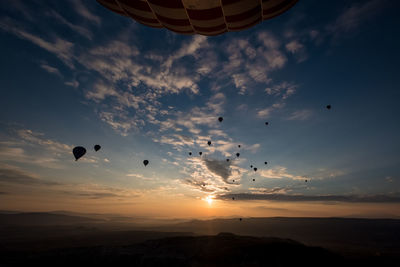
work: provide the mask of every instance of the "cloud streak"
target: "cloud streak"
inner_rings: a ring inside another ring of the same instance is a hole
[[[290,202],[330,202],[365,203],[400,203],[400,196],[396,195],[300,195],[278,194],[270,193],[272,194],[263,194],[241,193],[237,193],[235,194],[226,194],[220,195],[216,198],[223,200],[231,200],[233,196],[237,200],[241,200],[245,201],[250,200],[265,200],[269,201]]]
[[[6,169],[2,168],[4,169],[0,169],[0,183],[16,184],[20,185],[41,186],[51,186],[60,185],[60,183],[58,183],[50,181],[43,180],[22,171],[15,169]]]

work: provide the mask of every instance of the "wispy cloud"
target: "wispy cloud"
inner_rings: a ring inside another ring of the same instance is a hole
[[[347,33],[355,30],[364,22],[371,19],[376,15],[386,6],[387,2],[386,0],[370,0],[368,1],[356,2],[346,9],[339,15],[335,21],[327,26],[328,32],[337,36],[343,33]]]
[[[59,22],[65,25],[77,33],[86,38],[90,40],[91,40],[93,36],[92,32],[85,28],[81,26],[73,24],[57,12],[54,10],[50,10],[47,14],[52,17],[54,18]]]
[[[271,169],[263,170],[262,170],[259,172],[262,177],[274,179],[279,179],[286,178],[296,180],[304,180],[308,178],[303,176],[290,174],[287,170],[287,168],[282,166],[278,166]]]
[[[11,33],[22,39],[27,40],[40,47],[55,55],[63,62],[69,67],[74,68],[72,60],[73,56],[73,47],[74,47],[73,43],[58,37],[54,37],[54,41],[49,41],[30,33],[23,29],[18,26],[9,19],[4,19],[4,18],[0,20],[0,28],[4,31]]]
[[[83,4],[81,0],[74,0],[73,2],[75,6],[75,11],[79,14],[84,18],[98,25],[102,24],[101,23],[101,21],[100,17],[94,14]]]
[[[33,175],[15,168],[14,169],[10,168],[0,168],[0,183],[14,184],[25,185],[41,185],[50,186],[61,185],[58,183],[44,180],[37,177],[37,175]]]
[[[260,118],[265,118],[265,119],[270,117],[272,113],[273,112],[280,109],[284,107],[286,105],[282,102],[272,104],[270,107],[263,109],[261,109],[257,111],[257,116]]]
[[[270,87],[267,87],[265,90],[268,95],[279,96],[284,100],[295,93],[297,88],[298,88],[298,85],[292,83],[286,82],[281,82],[283,83],[276,84]]]
[[[54,74],[62,78],[63,76],[57,68],[49,65],[45,62],[42,62],[40,65],[41,68],[52,74]]]
[[[295,56],[297,60],[299,63],[304,61],[307,60],[308,56],[306,52],[306,49],[304,45],[297,40],[293,40],[291,41],[285,45],[286,50]]]
[[[265,200],[269,201],[292,202],[334,202],[357,203],[400,203],[400,195],[300,195],[278,194],[273,193],[269,194],[236,193],[238,194],[226,194],[220,195],[216,198],[223,200],[231,200],[233,196],[236,200],[240,200],[244,201],[249,200]]]
[[[12,131],[12,135],[8,137],[11,142],[0,142],[0,162],[14,162],[40,166],[46,168],[60,169],[64,168],[63,161],[68,158],[71,159],[73,146],[51,139],[45,137],[44,133],[35,132],[29,129],[17,129]],[[95,163],[99,160],[92,156],[88,156],[81,159],[82,162]]]
[[[286,119],[291,120],[306,120],[310,118],[313,114],[312,110],[304,109],[302,110],[295,111]]]

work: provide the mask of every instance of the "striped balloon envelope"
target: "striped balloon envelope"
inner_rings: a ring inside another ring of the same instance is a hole
[[[182,34],[218,35],[230,31],[240,31],[272,18],[281,14],[296,4],[299,0],[96,0],[101,4],[112,11],[121,15],[127,16],[144,25],[157,28],[166,28],[174,32]]]

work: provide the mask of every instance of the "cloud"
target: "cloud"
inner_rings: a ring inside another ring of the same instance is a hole
[[[183,180],[183,184],[189,185],[189,186],[198,190],[202,192],[210,193],[214,193],[215,191],[215,189],[213,188],[207,187],[211,185],[205,181],[191,178],[190,178]]]
[[[207,38],[206,36],[199,35],[195,35],[189,43],[185,44],[175,53],[167,58],[168,59],[164,62],[164,66],[168,69],[170,69],[173,63],[173,62],[186,56],[196,56],[196,53],[199,49],[208,47]]]
[[[181,184],[187,186],[192,190],[203,193],[216,194],[229,191],[233,188],[239,186],[241,175],[243,171],[240,167],[236,166],[231,162],[227,162],[226,160],[220,160],[209,158],[203,156],[203,158],[197,157],[189,157],[185,163],[183,170],[181,173],[188,176],[186,179],[179,180]],[[232,181],[235,180],[235,183]]]
[[[252,200],[265,200],[269,201],[292,202],[333,202],[356,203],[400,203],[400,196],[396,195],[300,195],[278,194],[270,193],[272,194],[263,194],[241,193],[235,194],[225,194],[217,196],[218,199],[225,200],[230,200],[233,196],[237,200],[243,200],[241,201]]]
[[[222,53],[226,53],[228,58],[227,62],[222,62],[222,68],[218,76],[225,77],[232,77],[231,80],[237,89],[239,89],[238,93],[243,95],[258,84],[268,85],[272,80],[269,76],[269,73],[274,70],[283,68],[288,59],[281,50],[281,45],[278,39],[271,33],[263,31],[264,32],[258,32],[254,40],[242,39],[238,39],[230,40],[226,47],[225,51],[221,51]]]
[[[23,129],[15,131],[17,132],[17,136],[24,141],[35,145],[39,145],[44,147],[49,150],[59,153],[63,153],[72,151],[73,147],[69,145],[65,144],[49,139],[44,138],[44,134],[42,133],[35,132],[29,129]]]
[[[296,56],[297,62],[300,62],[298,63],[305,61],[308,57],[306,51],[305,46],[302,44],[297,40],[292,40],[291,42],[287,43],[285,47],[287,51],[291,53]]]
[[[352,4],[350,7],[345,9],[342,14],[340,14],[336,20],[332,23],[327,26],[327,31],[336,36],[342,33],[347,33],[356,30],[362,23],[375,17],[375,15],[379,13],[385,6],[387,1],[385,0],[371,0],[369,1],[365,1]]]
[[[101,23],[101,20],[99,16],[95,15],[87,9],[87,7],[79,0],[74,0],[73,2],[75,6],[75,11],[79,14],[84,18],[98,25],[102,24]]]
[[[310,110],[305,109],[303,110],[299,110],[292,113],[287,119],[290,120],[301,120],[301,121],[309,119],[313,114],[314,113]]]
[[[279,179],[286,178],[296,180],[303,180],[307,179],[307,177],[295,175],[288,173],[286,167],[278,166],[272,169],[262,170],[259,172],[262,177],[273,179]]]
[[[35,176],[19,170],[17,169],[8,169],[0,168],[0,183],[16,184],[23,185],[36,186],[40,186],[44,185],[46,186],[50,186],[61,185],[58,183],[44,180],[40,179]]]
[[[292,83],[286,82],[287,81],[280,83],[270,87],[267,87],[265,90],[268,95],[279,96],[284,100],[295,93],[298,86]]]
[[[156,123],[160,125],[160,130],[163,131],[180,129],[182,127],[186,128],[191,134],[199,135],[201,133],[200,126],[212,127],[216,127],[219,123],[217,119],[224,112],[224,108],[226,97],[223,93],[216,93],[210,97],[203,107],[193,107],[190,111],[186,112],[169,112],[170,118]],[[221,131],[217,131],[213,134],[226,135]],[[159,142],[161,141],[158,137],[154,140]]]
[[[282,102],[277,102],[279,103],[274,103],[274,104],[267,108],[263,109],[257,111],[257,116],[260,118],[268,118],[272,115],[270,114],[276,110],[283,108],[286,105]]]
[[[19,192],[18,188],[28,186],[32,188],[32,194],[41,194],[44,190],[48,196],[48,194],[52,194],[73,196],[81,198],[97,199],[106,198],[128,198],[137,197],[141,195],[140,191],[130,189],[106,186],[97,184],[84,184],[86,183],[72,184],[55,182],[42,179],[34,174],[28,173],[10,165],[0,165],[0,184],[4,185],[12,185],[14,186],[9,188],[10,192],[5,192],[5,194],[15,194]]]
[[[252,194],[273,194],[271,193],[278,194],[285,194],[292,190],[289,188],[291,187],[276,187],[272,188],[249,188]]]
[[[117,132],[121,134],[123,136],[127,136],[130,130],[133,129],[138,129],[140,125],[144,124],[142,120],[137,119],[137,117],[133,117],[133,118],[128,115],[127,112],[105,112],[105,111],[99,113],[100,119],[106,123],[110,126]]]
[[[209,159],[205,158],[204,161],[206,166],[209,171],[222,178],[226,183],[230,183],[228,180],[232,173],[231,172],[230,166],[231,164],[225,160],[221,160]]]
[[[0,142],[0,162],[7,162],[9,161],[39,166],[43,168],[61,169],[65,167],[64,163],[66,159],[71,159],[73,146],[50,139],[46,138],[43,133],[35,132],[29,129],[20,129],[16,130],[12,130],[12,135],[7,137],[12,142]],[[95,163],[99,160],[93,156],[86,156],[79,161],[90,163]]]
[[[40,67],[48,72],[52,74],[54,74],[62,78],[63,77],[59,70],[56,68],[51,66],[44,62],[40,64]]]
[[[4,31],[11,33],[22,39],[27,40],[38,46],[55,55],[65,64],[71,68],[75,68],[72,61],[73,55],[73,49],[74,45],[70,42],[57,37],[52,41],[48,41],[44,39],[30,33],[20,28],[14,24],[8,19],[2,19],[0,22],[0,28]]]
[[[47,14],[52,17],[56,19],[59,22],[65,25],[82,36],[90,40],[92,40],[93,34],[87,29],[81,26],[73,24],[62,16],[57,12],[53,10],[50,10]]]
[[[135,198],[141,196],[140,191],[130,189],[115,187],[106,186],[97,184],[70,184],[63,187],[58,188],[60,193],[81,198],[98,199],[110,198],[125,199]]]
[[[100,74],[101,78],[97,76],[92,86],[86,87],[85,97],[97,103],[103,103],[103,108],[99,115],[102,120],[109,124],[114,129],[123,135],[127,135],[131,129],[136,130],[144,127],[147,123],[159,125],[163,128],[177,124],[165,122],[165,119],[160,120],[161,116],[169,115],[169,111],[161,108],[162,104],[160,100],[163,96],[185,92],[189,94],[199,94],[199,88],[197,83],[200,77],[192,68],[184,67],[185,63],[173,64],[183,58],[196,58],[198,52],[207,46],[206,38],[195,36],[189,42],[184,44],[170,56],[163,54],[158,55],[153,52],[145,55],[139,53],[139,49],[134,45],[128,45],[128,40],[114,40],[102,45],[91,48],[88,52],[77,57],[78,61],[88,70]],[[160,64],[161,60],[165,64]]]
[[[245,146],[244,149],[249,151],[253,153],[256,153],[260,147],[262,145],[258,144],[254,144],[250,146]]]

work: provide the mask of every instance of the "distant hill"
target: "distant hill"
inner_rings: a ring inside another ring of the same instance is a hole
[[[202,220],[194,220],[181,223],[175,223],[171,219],[167,225],[163,220],[159,225],[157,219],[147,224],[142,222],[136,223],[142,218],[133,218],[129,220],[114,220],[115,216],[96,214],[83,214],[60,211],[48,213],[0,213],[0,246],[7,250],[24,250],[60,248],[87,246],[127,245],[168,236],[193,236],[206,235],[211,236],[223,232],[229,232],[240,236],[271,237],[295,240],[309,246],[323,247],[344,255],[357,255],[361,257],[378,255],[377,256],[393,257],[400,261],[400,220],[392,219],[321,218],[286,218],[282,217],[268,218],[245,218]]]
[[[65,249],[61,249],[43,252],[4,255],[2,263],[8,266],[25,266],[25,264],[41,266],[131,266],[172,266],[176,267],[183,266],[302,266],[341,266],[344,261],[340,256],[321,248],[309,247],[294,241],[275,238],[262,238],[242,236],[227,233],[223,233],[216,236],[180,237],[169,237],[161,239],[147,241],[143,243],[129,246],[108,246]]]
[[[197,220],[176,224],[172,226],[156,228],[159,231],[192,232],[202,235],[214,235],[220,232],[229,232],[240,235],[264,237],[276,237],[296,240],[305,244],[315,246],[319,246],[347,253],[353,254],[358,251],[363,253],[376,254],[388,253],[400,256],[400,220],[390,219],[369,219],[335,218],[294,218],[277,217],[273,218],[243,218],[240,222],[239,218],[231,219]]]
[[[61,225],[91,223],[104,221],[104,220],[92,218],[76,216],[65,215],[61,214],[43,213],[39,212],[34,212],[32,213],[18,213],[4,214],[0,214],[0,226],[10,225],[12,226],[23,225],[27,225],[31,226],[38,225],[44,226],[49,225]]]

